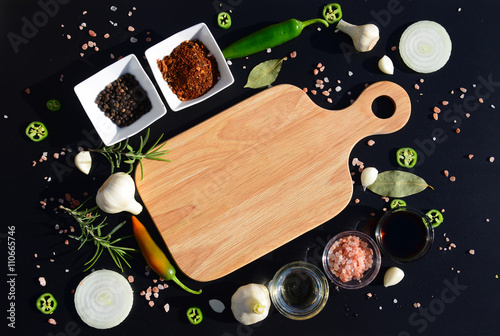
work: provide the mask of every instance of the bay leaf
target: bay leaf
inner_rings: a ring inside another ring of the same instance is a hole
[[[400,198],[412,195],[420,192],[424,190],[428,187],[430,187],[424,179],[412,173],[398,170],[393,170],[389,171],[386,171],[379,173],[375,182],[368,186],[367,188],[378,195],[386,197],[395,197]]]
[[[259,88],[267,86],[273,83],[276,79],[282,67],[283,61],[285,59],[271,59],[263,62],[254,67],[249,74],[247,82],[244,88]]]

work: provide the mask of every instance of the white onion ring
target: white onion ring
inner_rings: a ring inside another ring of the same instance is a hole
[[[400,54],[405,64],[411,69],[420,73],[429,73],[434,72],[440,69],[446,64],[450,57],[452,48],[452,42],[446,30],[439,24],[433,21],[422,20],[414,23],[407,28],[403,33],[400,40],[399,48]]]
[[[74,297],[75,307],[78,314],[84,323],[97,329],[108,329],[116,326],[125,320],[131,310],[133,302],[133,292],[129,283],[123,276],[116,272],[108,270],[98,270],[86,276],[80,283],[76,289]]]

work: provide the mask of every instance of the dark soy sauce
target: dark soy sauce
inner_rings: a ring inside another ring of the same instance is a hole
[[[424,221],[419,215],[404,211],[398,211],[389,215],[386,220],[381,229],[381,241],[385,249],[395,258],[401,260],[408,260],[414,257],[423,249],[426,244],[427,238],[427,230]]]
[[[299,271],[293,271],[287,275],[283,282],[281,290],[283,299],[288,305],[298,309],[302,309],[307,307],[314,303],[316,296],[317,291],[315,282],[307,272]]]

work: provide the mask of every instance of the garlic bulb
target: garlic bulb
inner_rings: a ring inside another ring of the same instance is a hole
[[[100,209],[108,213],[112,214],[124,211],[127,211],[135,215],[139,214],[142,210],[143,206],[134,199],[135,189],[135,183],[130,175],[122,172],[118,172],[111,175],[103,184],[99,189],[96,196],[96,202]]]
[[[379,29],[376,25],[372,24],[367,24],[359,26],[354,25],[347,22],[342,19],[337,23],[337,28],[341,31],[347,34],[352,38],[355,49],[360,52],[366,52],[372,50],[378,41],[380,37],[379,33]]]
[[[376,168],[372,167],[366,167],[368,168],[364,168],[361,174],[361,183],[363,187],[364,190],[366,190],[366,187],[374,183],[377,178],[378,174],[378,170]]]
[[[240,287],[233,295],[231,299],[231,309],[236,320],[245,325],[253,324],[263,320],[267,317],[271,304],[269,292],[266,286],[252,283]]]
[[[394,66],[392,60],[386,55],[385,55],[379,60],[378,65],[379,69],[384,73],[389,75],[393,75],[394,73]]]
[[[88,175],[90,171],[92,164],[92,160],[91,155],[89,151],[81,151],[74,157],[74,162],[77,168],[82,172]]]
[[[397,267],[390,267],[386,272],[384,276],[384,287],[387,287],[395,285],[399,283],[404,277],[404,271]]]

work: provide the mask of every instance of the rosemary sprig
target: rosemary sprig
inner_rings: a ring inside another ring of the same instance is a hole
[[[132,258],[128,253],[137,252],[135,248],[116,246],[115,244],[131,236],[122,237],[117,239],[111,240],[113,234],[117,232],[126,222],[124,221],[119,224],[106,235],[102,236],[102,229],[107,225],[106,220],[106,216],[99,224],[95,224],[96,221],[100,216],[97,210],[97,206],[89,209],[81,210],[80,209],[85,202],[75,209],[70,209],[61,205],[60,208],[64,210],[70,215],[79,223],[81,231],[80,236],[68,235],[71,238],[80,241],[79,249],[89,241],[93,241],[96,246],[96,250],[92,258],[84,264],[89,266],[83,271],[86,271],[95,265],[104,250],[107,250],[114,262],[120,269],[123,273],[123,266],[122,262],[131,267],[127,259]]]
[[[129,164],[129,170],[127,174],[132,172],[134,163],[138,160],[141,170],[141,182],[143,179],[144,174],[143,170],[142,159],[154,160],[161,161],[170,162],[172,161],[161,157],[169,153],[169,150],[161,150],[166,143],[166,142],[154,150],[164,135],[162,134],[158,139],[147,151],[143,152],[145,146],[149,139],[150,133],[149,127],[145,137],[140,136],[140,144],[138,149],[136,150],[129,144],[127,139],[117,144],[109,146],[100,147],[96,149],[89,149],[89,151],[100,153],[104,155],[111,165],[111,174],[114,174],[115,169],[120,168],[120,164],[123,158],[123,162]]]

